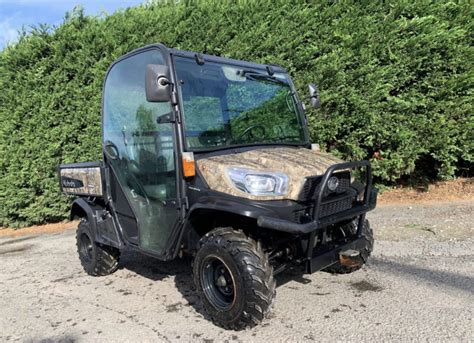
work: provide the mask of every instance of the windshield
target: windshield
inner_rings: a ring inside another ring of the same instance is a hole
[[[189,150],[213,149],[222,147],[251,144],[306,144],[304,127],[302,121],[302,116],[296,103],[296,98],[289,84],[288,75],[281,73],[276,73],[270,76],[265,69],[245,68],[229,64],[215,63],[207,61],[202,65],[197,64],[194,59],[182,57],[175,57],[175,64],[183,107],[186,142]]]

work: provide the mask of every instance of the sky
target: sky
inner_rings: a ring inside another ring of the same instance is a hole
[[[65,13],[71,10],[77,5],[82,5],[86,14],[99,14],[104,11],[109,14],[113,13],[116,9],[122,9],[140,4],[145,0],[0,0],[0,50],[4,48],[9,42],[14,43],[18,36],[18,31],[24,26],[27,28],[32,25],[43,23],[54,25],[59,25],[63,20]]]

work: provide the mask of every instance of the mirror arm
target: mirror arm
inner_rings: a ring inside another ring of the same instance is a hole
[[[160,76],[159,78],[158,76],[157,83],[158,83],[162,86],[170,85],[173,86],[175,85],[164,76]]]
[[[171,89],[170,93],[170,97],[171,105],[173,105],[173,106],[178,104],[178,96],[176,91],[175,90],[175,84],[165,77],[163,76],[158,78],[157,83],[158,83],[163,86],[165,86],[169,85]]]
[[[174,89],[174,85],[175,84],[171,83],[170,84],[172,88],[172,89],[170,93],[170,101],[172,106],[174,106],[178,104],[178,94]]]

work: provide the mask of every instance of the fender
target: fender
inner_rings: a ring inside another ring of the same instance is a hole
[[[217,192],[209,192],[208,194],[200,197],[190,199],[192,204],[186,214],[186,216],[179,234],[175,251],[179,251],[179,247],[184,241],[188,248],[192,249],[196,248],[201,237],[202,233],[198,234],[190,224],[194,215],[201,210],[220,212],[231,215],[235,215],[255,220],[255,224],[257,224],[257,219],[262,216],[268,216],[274,218],[286,219],[292,216],[293,211],[299,207],[295,202],[287,200],[263,201],[255,201],[238,198]]]
[[[90,225],[94,241],[106,245],[112,246],[118,248],[123,248],[124,244],[118,229],[116,222],[107,209],[102,205],[86,201],[84,198],[78,198],[73,202],[71,210],[70,219],[72,220],[76,218],[86,218]]]
[[[87,201],[82,198],[77,198],[79,199],[74,200],[71,207],[70,220],[73,220],[79,218],[86,218],[88,221],[90,225],[93,232],[95,233],[97,224],[91,205]]]
[[[190,218],[195,210],[204,209],[226,212],[250,218],[257,219],[260,215],[279,216],[276,212],[271,209],[267,200],[266,205],[256,201],[248,201],[246,198],[240,201],[234,197],[230,197],[218,195],[212,195],[208,196],[199,197],[198,201],[191,206],[187,214],[186,219]],[[279,201],[279,209],[281,212],[281,205],[283,201]]]

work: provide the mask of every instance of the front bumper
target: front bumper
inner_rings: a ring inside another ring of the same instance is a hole
[[[367,242],[362,236],[362,230],[365,220],[365,216],[367,212],[375,208],[377,199],[377,189],[372,187],[372,178],[370,161],[357,161],[338,164],[331,166],[324,175],[315,193],[315,204],[312,221],[305,223],[298,223],[287,220],[265,216],[258,216],[257,222],[260,227],[267,228],[289,233],[309,236],[308,238],[303,260],[307,262],[307,272],[312,273],[325,268],[339,261],[339,255],[341,251],[351,250],[349,249],[360,251],[365,248]],[[355,168],[366,168],[366,176],[364,192],[364,196],[362,200],[357,200],[351,208],[328,216],[321,217],[321,209],[323,201],[323,196],[330,178],[335,171],[350,169]],[[330,225],[357,217],[357,232],[355,236],[343,245],[333,247],[328,250],[315,249],[315,245],[317,234],[325,235],[324,230]]]
[[[330,216],[314,220],[310,222],[302,224],[297,223],[287,220],[265,216],[259,216],[257,219],[257,224],[262,227],[284,232],[298,234],[305,234],[317,231],[322,230],[328,226],[347,219],[357,217],[367,212],[372,210],[376,207],[377,195],[377,189],[373,188],[369,194],[370,200],[368,204],[361,202],[358,203],[352,208],[342,212],[334,214]]]
[[[326,252],[314,255],[307,259],[306,272],[309,274],[319,271],[332,265],[340,261],[340,253],[347,250],[353,250],[360,251],[366,248],[367,242],[364,238],[357,238],[343,245],[334,248]]]

